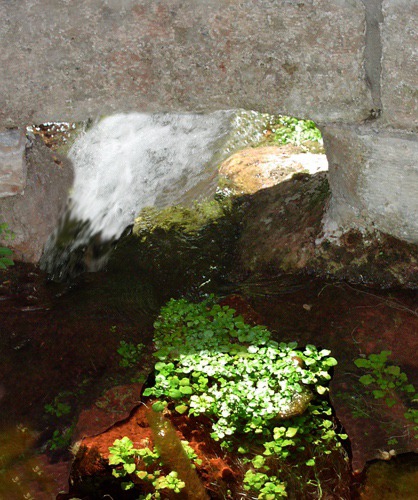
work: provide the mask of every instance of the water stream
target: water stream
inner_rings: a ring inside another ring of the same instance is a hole
[[[62,279],[81,270],[98,270],[105,264],[112,243],[119,238],[142,208],[149,206],[164,207],[212,196],[216,187],[217,177],[216,166],[235,150],[260,139],[267,115],[243,111],[220,111],[209,114],[119,114],[102,119],[78,138],[68,152],[74,166],[75,178],[67,210],[46,246],[41,267],[55,278]],[[79,266],[80,258],[89,246],[94,248],[84,266]]]

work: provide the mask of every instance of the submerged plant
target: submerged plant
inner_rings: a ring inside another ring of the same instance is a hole
[[[355,360],[354,364],[365,372],[359,379],[359,381],[375,399],[384,401],[387,407],[391,408],[399,402],[400,395],[407,399],[410,404],[418,402],[418,396],[414,386],[408,380],[406,373],[402,372],[399,366],[389,362],[392,351],[382,351],[379,353],[372,353],[366,357],[362,357]],[[417,434],[418,428],[418,409],[409,407],[403,416],[414,424],[413,429]],[[397,444],[393,440],[387,444]]]
[[[118,353],[121,357],[119,364],[122,367],[126,368],[130,368],[138,364],[143,354],[144,344],[140,343],[136,344],[130,343],[122,340],[117,350]]]

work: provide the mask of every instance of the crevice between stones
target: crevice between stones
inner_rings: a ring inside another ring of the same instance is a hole
[[[365,60],[364,64],[367,82],[370,89],[373,104],[373,108],[370,112],[370,119],[376,119],[381,115],[382,111],[381,89],[382,51],[382,47],[380,27],[383,22],[382,0],[361,0],[365,8],[366,23],[365,44],[365,50],[364,52]]]

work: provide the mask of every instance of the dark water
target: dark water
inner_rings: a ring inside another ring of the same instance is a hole
[[[22,498],[26,485],[34,490],[33,498],[52,498],[66,483],[66,472],[59,468],[69,459],[68,442],[54,439],[54,432],[58,430],[61,437],[71,430],[83,408],[88,408],[108,388],[127,383],[140,372],[145,375],[152,365],[152,324],[160,308],[169,298],[185,296],[193,300],[213,291],[221,296],[239,294],[263,323],[270,328],[278,340],[289,341],[297,340],[301,345],[312,343],[330,349],[339,362],[331,387],[338,417],[349,424],[353,421],[346,417],[345,402],[336,396],[340,391],[349,392],[353,360],[362,352],[390,349],[412,382],[417,383],[416,361],[410,357],[414,347],[413,334],[418,326],[418,318],[412,314],[417,297],[416,292],[367,290],[304,276],[240,277],[233,248],[240,231],[225,221],[218,221],[216,225],[192,236],[176,232],[156,230],[143,245],[128,237],[119,242],[105,270],[95,273],[86,273],[65,284],[52,283],[45,274],[33,266],[20,264],[0,275],[0,443],[0,469],[6,470],[9,478],[0,476],[5,486],[0,491],[0,499]],[[366,439],[354,425],[351,437],[359,456],[369,461],[385,441],[373,422],[362,422],[360,426],[384,441]],[[131,371],[121,367],[117,351],[121,341],[146,344],[142,365]],[[24,486],[11,493],[10,478],[16,472]],[[35,467],[42,467],[44,484],[31,473]],[[47,411],[48,405],[56,408],[64,404],[61,416]],[[47,455],[35,456],[31,451],[34,447]],[[401,331],[403,343],[398,342]],[[53,442],[57,449],[50,449]]]

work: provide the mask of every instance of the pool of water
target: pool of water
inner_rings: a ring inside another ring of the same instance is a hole
[[[185,296],[195,300],[207,293],[215,292],[222,297],[228,297],[232,306],[249,308],[259,323],[265,324],[279,341],[297,341],[301,346],[310,343],[331,350],[338,362],[331,385],[331,398],[338,418],[350,435],[353,470],[360,472],[368,460],[379,459],[382,452],[393,447],[398,455],[416,450],[417,445],[400,414],[376,406],[374,401],[368,399],[358,384],[359,375],[353,361],[360,356],[385,350],[391,350],[394,361],[407,375],[410,382],[417,385],[416,332],[418,328],[416,291],[375,290],[299,275],[240,277],[233,258],[234,231],[218,222],[215,232],[208,231],[193,237],[157,231],[143,246],[129,238],[120,242],[105,271],[80,275],[72,283],[56,284],[35,266],[20,264],[0,274],[0,424],[3,455],[11,457],[3,468],[23,479],[24,487],[6,498],[22,498],[23,490],[31,491],[34,498],[53,498],[67,483],[70,435],[67,442],[60,442],[59,437],[71,431],[81,412],[92,405],[107,389],[129,383],[134,373],[120,366],[118,350],[121,341],[145,344],[142,365],[135,371],[145,376],[152,367],[152,324],[160,308],[170,297]],[[31,474],[35,466],[44,470],[43,483]],[[389,445],[387,440],[397,435],[397,444]],[[354,410],[361,408],[365,413],[359,416]],[[21,429],[29,431],[22,439]]]

